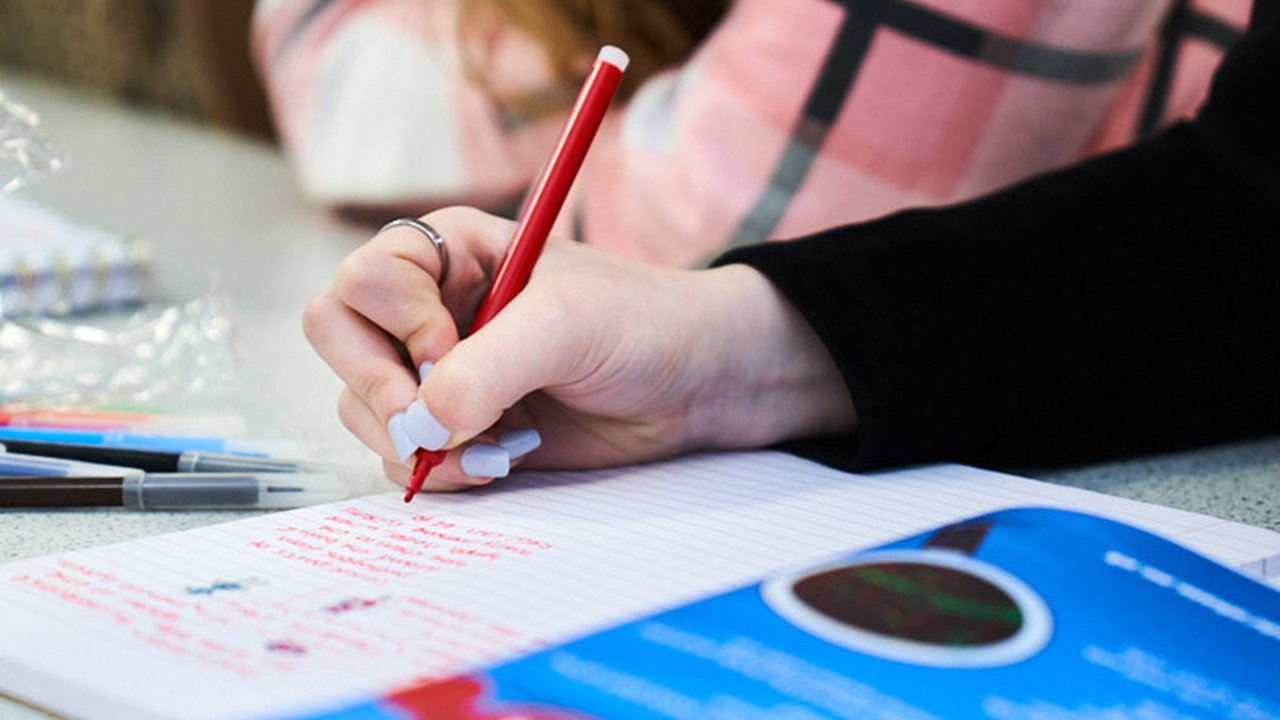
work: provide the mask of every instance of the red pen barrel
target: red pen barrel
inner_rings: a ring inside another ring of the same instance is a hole
[[[626,53],[615,47],[605,46],[595,61],[573,106],[555,146],[533,186],[511,242],[472,323],[471,332],[475,332],[486,324],[512,300],[525,286],[620,83],[628,60]],[[405,502],[410,502],[420,489],[431,470],[443,461],[445,452],[420,449],[415,452],[415,464],[406,486]]]
[[[609,62],[597,58],[578,96],[548,161],[534,184],[508,250],[473,321],[472,333],[484,326],[524,288],[599,128],[623,76],[623,70]]]

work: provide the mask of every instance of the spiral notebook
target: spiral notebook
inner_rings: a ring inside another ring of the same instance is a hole
[[[1259,576],[1280,574],[1280,534],[1224,520],[968,467],[936,466],[869,475],[848,475],[786,454],[764,452],[697,456],[652,465],[574,473],[522,473],[477,492],[424,496],[406,505],[397,493],[381,494],[149,538],[0,565],[0,692],[75,718],[261,718],[300,714],[426,679],[466,672],[742,585],[762,575],[831,558],[970,516],[1012,506],[1050,506],[1090,512],[1159,533],[1231,567]]]
[[[0,317],[18,317],[34,315],[63,315],[131,305],[146,300],[150,291],[151,266],[149,249],[146,243],[112,234],[74,221],[44,206],[6,194],[0,194]]]

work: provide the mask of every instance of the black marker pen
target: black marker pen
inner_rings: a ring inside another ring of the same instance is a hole
[[[15,453],[128,467],[153,472],[274,472],[325,471],[331,470],[316,463],[256,456],[200,451],[171,452],[103,446],[27,440],[0,439],[0,448]]]

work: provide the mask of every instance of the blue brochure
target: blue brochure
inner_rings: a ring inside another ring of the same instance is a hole
[[[411,688],[333,713],[328,717],[566,720],[633,718],[776,720],[859,718],[1046,720],[1233,718],[1255,720],[1280,718],[1280,592],[1154,535],[1110,520],[1069,511],[1030,508],[996,512],[813,567],[782,572],[759,583],[648,617],[468,676]]]

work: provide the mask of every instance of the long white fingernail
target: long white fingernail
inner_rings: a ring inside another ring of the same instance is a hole
[[[520,458],[538,448],[542,443],[540,435],[535,429],[522,429],[506,432],[498,437],[498,445],[506,450],[512,460]]]
[[[403,427],[409,438],[418,446],[432,451],[441,449],[447,442],[451,434],[430,412],[423,401],[420,399],[413,402],[404,412]]]
[[[404,412],[392,416],[386,425],[396,453],[402,462],[406,461],[416,451],[418,447],[409,436],[405,430],[403,423],[404,419]]]
[[[430,361],[425,361],[418,367],[418,375],[421,382],[425,381],[425,378],[434,365],[434,362]]]
[[[478,478],[489,477],[499,478],[507,476],[510,471],[510,454],[503,448],[495,445],[481,444],[475,444],[468,447],[462,452],[460,462],[463,472],[469,476]]]

